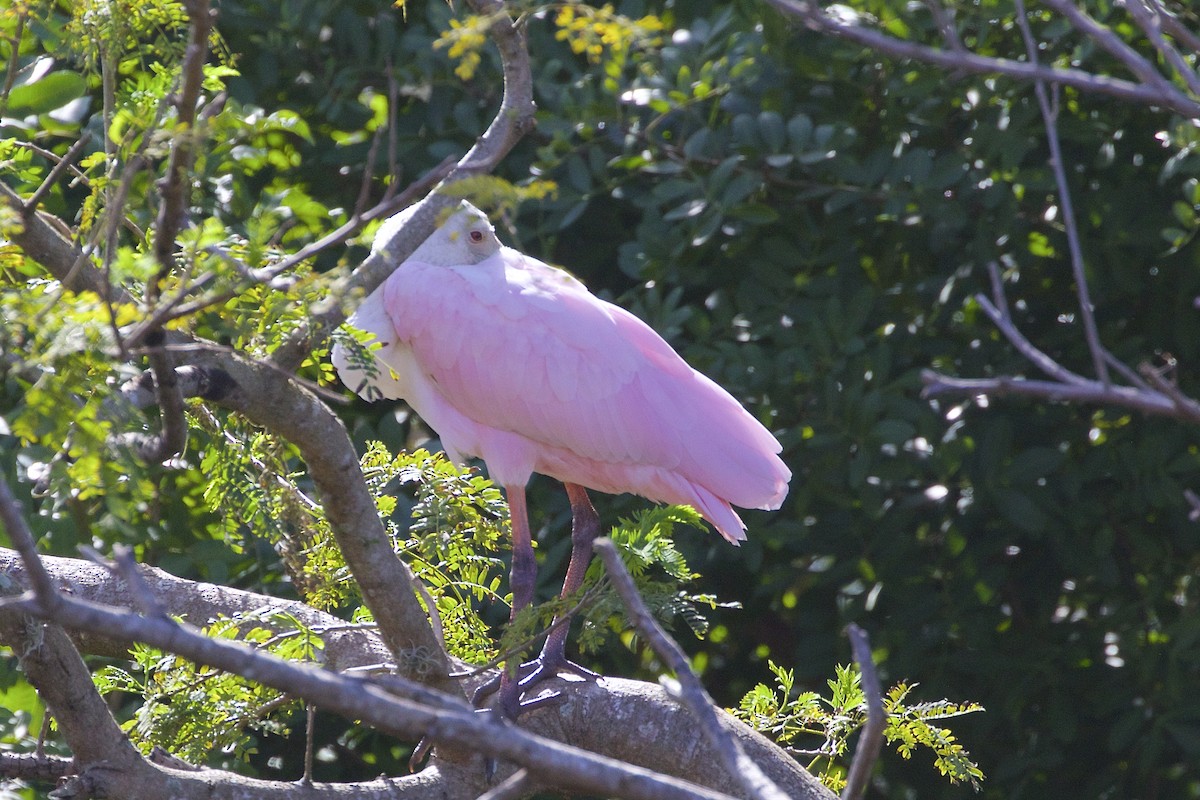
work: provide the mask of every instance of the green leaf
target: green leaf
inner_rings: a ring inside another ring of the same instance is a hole
[[[84,78],[77,73],[68,71],[55,71],[34,82],[13,88],[5,111],[7,115],[19,117],[47,113],[62,107],[83,96],[87,88]]]

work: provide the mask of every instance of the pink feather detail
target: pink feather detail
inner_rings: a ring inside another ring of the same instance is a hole
[[[524,485],[533,471],[608,493],[630,492],[658,502],[692,505],[732,543],[744,539],[744,525],[731,506],[774,509],[785,499],[790,472],[777,455],[779,442],[722,388],[686,364],[649,326],[625,310],[597,298],[571,276],[505,246],[477,263],[448,267],[410,259],[361,305],[352,322],[384,343],[375,353],[383,368],[374,384],[386,397],[402,397],[439,434],[450,455],[482,457],[493,479],[502,485]],[[335,347],[334,361],[345,381],[355,389],[353,373]]]

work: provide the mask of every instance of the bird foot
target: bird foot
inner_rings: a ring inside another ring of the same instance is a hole
[[[472,697],[472,703],[479,708],[491,694],[499,692],[498,703],[501,716],[514,721],[520,714],[551,703],[562,702],[562,693],[555,690],[545,690],[533,696],[530,692],[537,684],[564,673],[570,673],[583,680],[594,681],[600,678],[599,674],[569,660],[562,654],[548,654],[544,652],[536,658],[519,666],[516,679],[508,679],[506,675],[497,676],[477,688]]]
[[[569,673],[587,681],[597,681],[601,676],[597,673],[571,661],[561,654],[549,656],[544,653],[536,659],[521,665],[520,672],[522,676],[517,685],[524,691],[547,679],[555,677],[562,673]]]

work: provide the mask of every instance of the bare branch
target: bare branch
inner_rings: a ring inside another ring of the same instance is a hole
[[[1085,336],[1092,359],[1095,373],[1102,383],[1108,385],[1110,381],[1103,346],[1100,342],[1094,316],[1094,308],[1091,301],[1073,204],[1066,176],[1062,152],[1058,134],[1056,109],[1052,107],[1045,84],[1039,80],[1033,85],[1045,127],[1050,154],[1050,162],[1057,186],[1071,263]],[[1028,59],[1032,63],[1037,63],[1037,45],[1029,25],[1023,0],[1015,0],[1016,18],[1026,45]],[[1105,29],[1108,36],[1113,35]]]
[[[1153,0],[1126,0],[1125,7],[1131,16],[1150,42],[1185,83],[1192,94],[1200,96],[1200,79],[1176,48],[1163,37],[1163,19],[1169,15]]]
[[[1151,415],[1168,417],[1191,423],[1200,423],[1200,403],[1181,395],[1174,399],[1161,392],[1149,391],[1111,384],[1105,385],[1095,381],[1071,384],[1054,381],[1029,380],[1017,377],[1005,376],[990,378],[959,378],[943,375],[930,369],[922,372],[923,397],[934,397],[946,394],[973,396],[1020,396],[1056,402],[1067,402],[1125,407]]]
[[[977,294],[974,299],[1000,331],[1020,353],[1040,370],[1053,379],[1068,384],[1080,385],[1088,383],[1088,379],[1067,369],[1031,343],[1019,330],[1013,322],[1007,307],[997,308],[983,294]]]
[[[594,752],[606,753],[656,771],[664,770],[725,792],[738,792],[738,778],[727,773],[690,716],[655,685],[606,677],[601,683],[573,684],[553,713],[533,713],[521,721],[543,735],[566,739]],[[143,566],[142,575],[169,612],[200,624],[217,617],[254,612],[294,616],[324,639],[325,671],[339,672],[386,658],[386,652],[372,629],[349,625],[295,601],[272,598],[215,585],[189,582]],[[78,559],[44,557],[55,584],[63,586],[74,599],[123,605],[133,602],[126,585],[104,568]],[[739,738],[750,757],[770,770],[772,778],[794,798],[831,798],[819,783],[773,745],[723,714],[721,723]],[[465,702],[388,674],[365,678],[365,682],[429,708],[446,708],[471,716],[471,710]],[[340,796],[333,791],[336,787],[316,785],[311,794],[296,795],[301,798],[342,797],[367,798],[412,797],[413,787],[407,778],[374,784],[342,785]],[[470,796],[483,790],[478,784],[482,771],[462,773],[438,760],[414,779],[429,787],[431,771],[441,783],[433,783],[430,796],[447,796],[446,781],[466,781],[465,788],[448,796]],[[81,646],[94,653],[120,657],[131,640],[124,638],[128,632],[99,625],[82,629]],[[15,553],[0,548],[0,570],[11,577],[19,588],[27,585],[28,577]],[[206,769],[199,775],[215,785],[213,798],[234,797],[234,777]],[[257,782],[251,796],[266,798],[283,797],[273,782]],[[210,796],[196,791],[177,795],[182,800]],[[485,725],[485,734],[494,737],[494,727]],[[629,735],[635,720],[639,735]],[[124,645],[107,644],[120,639]],[[114,796],[132,797],[118,791]],[[441,784],[441,794],[432,790]]]
[[[1155,66],[1122,40],[1110,29],[1093,18],[1071,0],[1042,0],[1046,5],[1066,17],[1073,27],[1094,41],[1121,63],[1142,81],[1143,85],[1154,87],[1165,95],[1179,92],[1157,70]],[[1022,4],[1017,4],[1018,24],[1029,25]]]
[[[53,783],[71,773],[74,768],[73,759],[57,756],[35,755],[12,753],[0,753],[0,777],[7,779],[16,779],[49,783]]]
[[[1160,16],[1160,21],[1165,31],[1175,39],[1181,42],[1191,51],[1195,53],[1200,53],[1200,36],[1186,27],[1172,12],[1158,5],[1157,10]]]
[[[399,698],[364,680],[337,675],[315,665],[287,662],[232,641],[209,638],[190,628],[165,619],[148,618],[66,597],[55,609],[55,618],[73,628],[100,628],[150,645],[296,695],[349,719],[358,719],[385,732],[412,740],[426,733],[438,741],[525,765],[542,783],[568,790],[642,800],[676,800],[725,799],[724,795],[549,740],[513,727],[500,727],[470,710],[454,712]],[[30,612],[41,613],[40,603],[25,605]]]
[[[526,769],[519,769],[510,776],[477,798],[477,800],[515,800],[530,794],[534,786]]]
[[[723,729],[717,719],[714,703],[692,670],[686,655],[656,622],[643,602],[629,573],[626,569],[614,544],[610,539],[602,538],[593,543],[594,550],[603,562],[615,589],[625,605],[636,628],[662,661],[676,676],[680,685],[678,697],[696,719],[703,732],[731,775],[738,776],[746,792],[757,800],[787,800],[787,796],[745,753],[738,742]]]
[[[980,56],[974,53],[945,50],[894,37],[862,25],[845,21],[829,13],[811,0],[766,0],[775,8],[798,19],[811,29],[856,43],[891,57],[911,59],[950,70],[978,74],[1000,74],[1024,80],[1043,80],[1140,104],[1172,110],[1188,118],[1200,118],[1200,101],[1183,93],[1155,72],[1157,79],[1140,83],[1092,73],[1076,68],[1055,68],[1010,59]]]
[[[882,746],[886,719],[880,682],[874,664],[867,634],[855,624],[850,624],[847,629],[853,655],[859,667],[861,679],[860,684],[865,697],[868,710],[867,719],[860,736],[840,800],[858,800],[866,791],[871,771],[878,758]]]
[[[535,124],[532,73],[523,30],[508,14],[502,0],[469,0],[473,9],[489,20],[489,34],[499,50],[503,72],[504,86],[500,107],[486,130],[450,172],[422,203],[384,252],[372,254],[350,275],[335,282],[330,288],[330,303],[311,317],[308,324],[300,329],[272,355],[276,363],[294,370],[312,349],[313,344],[323,339],[348,317],[347,300],[359,292],[371,292],[433,232],[437,215],[457,201],[439,193],[439,189],[469,176],[489,173]]]
[[[30,197],[25,200],[25,208],[28,213],[34,212],[47,192],[49,192],[66,170],[73,167],[74,163],[90,141],[91,137],[90,132],[85,131],[62,158],[58,159],[37,189]]]

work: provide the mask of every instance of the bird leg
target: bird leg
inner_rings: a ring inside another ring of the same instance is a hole
[[[531,604],[536,583],[536,563],[529,524],[524,490],[523,486],[505,487],[510,511],[510,524],[513,542],[513,551],[510,575],[510,585],[512,596],[510,622],[514,620],[519,612]],[[519,676],[508,669],[507,665],[501,674],[498,691],[501,713],[509,719],[516,719],[520,709],[521,688],[518,681]],[[477,690],[476,699],[480,696]]]
[[[521,665],[515,677],[506,669],[498,680],[489,681],[478,688],[471,699],[477,707],[485,697],[498,690],[501,713],[514,720],[520,711],[558,697],[557,693],[521,704],[520,698],[524,691],[561,671],[569,671],[586,678],[597,679],[599,675],[565,658],[565,645],[569,629],[569,620],[554,626],[537,658]],[[536,570],[523,488],[507,487],[513,542],[513,561],[510,580],[513,597],[510,621],[531,602],[536,578]],[[577,591],[582,584],[591,558],[592,546],[600,531],[599,518],[583,486],[565,483],[572,509],[572,552],[560,597],[566,598]]]
[[[592,546],[600,531],[600,520],[583,486],[570,483],[564,483],[572,507],[572,552],[560,596],[565,599],[573,594],[582,586],[592,555]],[[565,645],[571,624],[567,621],[554,626],[537,658],[522,667],[533,665],[532,671],[521,679],[519,685],[524,690],[564,669],[589,679],[599,678],[597,674],[567,659],[565,653]]]

